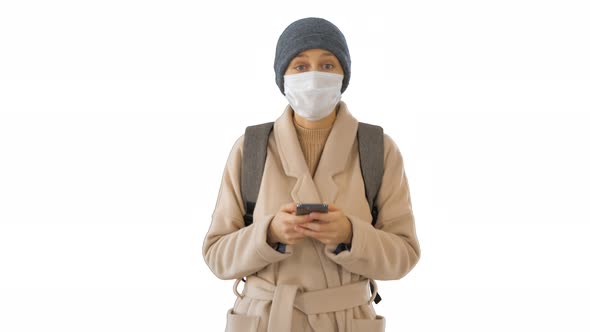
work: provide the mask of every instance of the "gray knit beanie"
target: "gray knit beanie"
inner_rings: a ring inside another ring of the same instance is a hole
[[[333,24],[325,19],[311,17],[298,20],[290,24],[283,32],[279,38],[276,49],[274,67],[276,79],[276,84],[284,95],[284,81],[283,76],[291,60],[300,53],[308,49],[321,48],[329,51],[337,57],[344,71],[344,75],[341,92],[345,91],[349,83],[351,62],[349,52],[345,38],[341,31]]]

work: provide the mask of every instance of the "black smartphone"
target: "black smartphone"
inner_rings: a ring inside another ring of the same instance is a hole
[[[296,207],[296,215],[304,215],[308,214],[312,212],[319,212],[324,213],[328,212],[328,204],[322,204],[298,203]]]

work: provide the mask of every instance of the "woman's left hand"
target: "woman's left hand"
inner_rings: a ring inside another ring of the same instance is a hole
[[[310,219],[315,220],[310,222],[295,226],[295,230],[300,232],[304,235],[314,238],[325,244],[339,244],[341,243],[350,244],[352,240],[352,226],[350,220],[344,215],[342,211],[333,204],[329,204],[327,213],[314,212],[310,213]]]

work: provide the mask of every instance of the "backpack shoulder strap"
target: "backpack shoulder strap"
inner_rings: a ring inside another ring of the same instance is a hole
[[[382,127],[359,122],[357,132],[358,145],[361,170],[364,182],[366,198],[371,209],[372,221],[372,225],[375,226],[378,215],[378,209],[376,205],[377,196],[381,185],[384,172],[384,146],[383,131]],[[377,304],[382,300],[381,296],[377,293],[375,296],[374,302]],[[370,289],[372,294],[376,291],[371,282]]]
[[[372,224],[374,227],[377,220],[378,212],[376,204],[377,197],[381,184],[384,171],[384,136],[382,127],[365,123],[359,122],[357,134],[361,170],[364,182],[366,197],[371,209],[372,219]]]
[[[266,159],[268,139],[273,127],[273,122],[266,123],[247,127],[244,136],[243,151],[241,173],[241,193],[246,213],[244,217],[245,226],[249,226],[253,221],[253,214],[259,191],[263,174]]]

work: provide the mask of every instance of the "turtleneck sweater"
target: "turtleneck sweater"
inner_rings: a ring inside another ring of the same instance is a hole
[[[332,128],[332,126],[325,128],[311,129],[305,128],[299,125],[293,120],[297,134],[297,135],[303,154],[308,166],[310,173],[313,177],[317,168],[321,155],[330,132]]]

